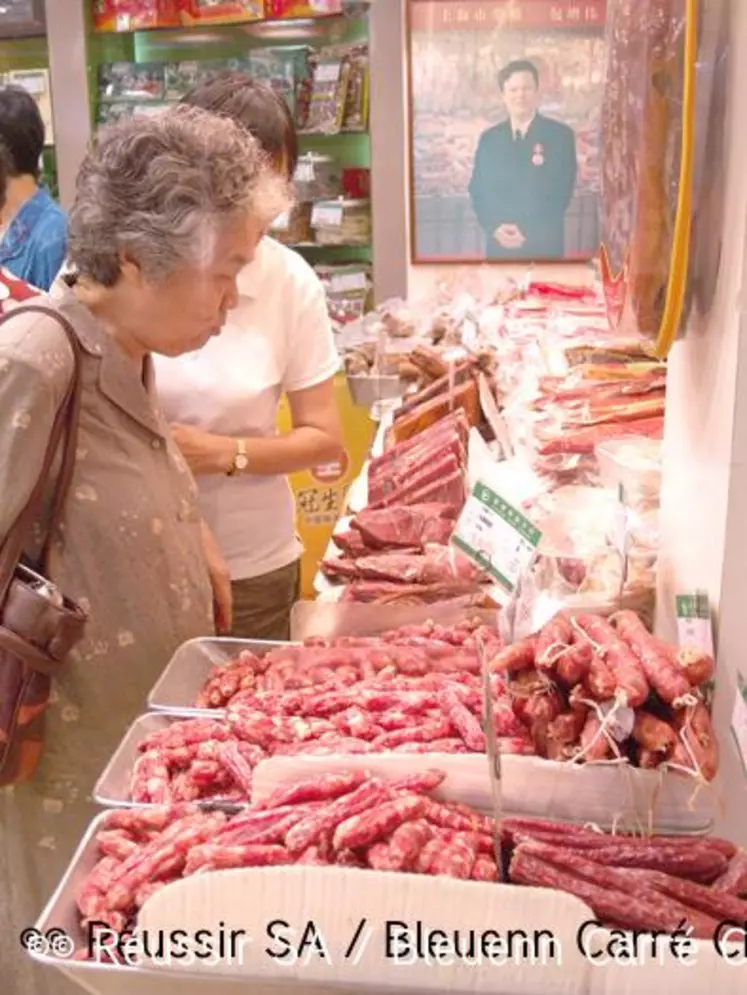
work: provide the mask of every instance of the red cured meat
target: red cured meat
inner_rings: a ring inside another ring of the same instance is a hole
[[[351,522],[351,529],[358,533],[363,546],[373,549],[399,547],[412,547],[434,542],[441,544],[447,542],[453,530],[454,516],[454,509],[447,504],[432,503],[428,504],[393,507],[379,510],[367,509],[358,514]]]
[[[382,488],[371,488],[369,483],[369,501],[373,509],[402,503],[402,499],[406,494],[422,490],[435,481],[449,476],[462,470],[463,464],[459,458],[450,451],[444,451],[440,449],[429,455],[424,465],[415,472],[408,472],[406,476],[388,483]]]

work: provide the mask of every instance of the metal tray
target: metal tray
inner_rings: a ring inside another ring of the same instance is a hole
[[[347,382],[351,397],[355,405],[370,408],[378,402],[401,398],[405,392],[406,384],[398,376],[390,375],[378,376],[356,375],[347,375]]]
[[[147,736],[167,727],[176,721],[184,720],[186,716],[182,714],[172,714],[151,712],[140,716],[132,724],[93,789],[93,798],[96,803],[108,807],[144,807],[143,803],[132,802],[129,796],[129,789],[131,773],[138,754],[138,744]],[[224,713],[216,709],[216,718]]]
[[[154,711],[178,712],[184,714],[204,714],[205,710],[196,708],[194,703],[210,671],[215,665],[227,662],[247,650],[261,657],[277,647],[288,644],[269,641],[240,640],[227,638],[198,638],[185,643],[177,650],[149,695],[147,701],[148,708]]]
[[[176,984],[181,995],[214,995],[217,979],[180,970],[176,964],[166,968],[136,967],[74,961],[55,956],[50,953],[31,954],[35,961],[50,970],[57,969],[83,990],[98,995],[173,995]],[[75,900],[76,893],[99,859],[95,839],[107,814],[102,812],[90,824],[53,896],[33,927],[42,934],[48,934],[50,930],[63,931],[73,941],[76,950],[86,946],[87,938]],[[246,989],[246,978],[229,976],[219,978],[220,985]],[[53,988],[53,976],[50,972],[49,985]]]

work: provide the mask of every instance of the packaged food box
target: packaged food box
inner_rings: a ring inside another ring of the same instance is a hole
[[[92,12],[94,29],[100,32],[125,32],[156,28],[170,28],[179,27],[182,22],[180,14],[181,0],[94,0]]]
[[[342,13],[342,0],[265,0],[265,16],[269,18],[278,18],[282,19],[289,18],[322,16]]]
[[[247,22],[261,19],[265,16],[263,0],[217,0],[182,0],[182,23],[187,26],[222,25]]]

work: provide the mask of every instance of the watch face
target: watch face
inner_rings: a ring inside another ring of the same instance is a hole
[[[244,454],[238,454],[235,459],[235,465],[236,469],[241,471],[245,470],[248,466],[249,461],[247,456]]]

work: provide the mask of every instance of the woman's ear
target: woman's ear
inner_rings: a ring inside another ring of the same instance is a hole
[[[139,263],[124,253],[120,255],[119,263],[120,273],[120,280],[131,286],[138,286],[142,281],[142,272]]]

